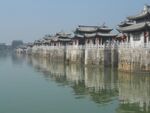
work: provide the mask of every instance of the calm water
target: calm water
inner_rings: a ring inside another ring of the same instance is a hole
[[[115,69],[105,69],[94,67],[84,67],[80,65],[65,65],[64,63],[52,62],[47,61],[49,60],[43,59],[35,58],[10,55],[4,55],[0,54],[0,113],[150,113],[150,74],[138,74],[134,75],[117,72]]]

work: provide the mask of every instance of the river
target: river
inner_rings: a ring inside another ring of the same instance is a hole
[[[119,72],[115,69],[105,68],[101,68],[94,66],[90,66],[86,67],[81,65],[76,64],[72,64],[68,65],[63,62],[51,62],[47,59],[28,56],[14,55],[0,54],[0,113],[150,113],[150,74],[135,74]]]

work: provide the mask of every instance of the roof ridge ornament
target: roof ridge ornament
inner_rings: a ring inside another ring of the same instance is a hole
[[[127,19],[130,20],[136,20],[144,18],[147,16],[149,16],[150,12],[150,5],[144,5],[144,9],[142,10],[137,14],[133,16],[128,16]]]
[[[150,10],[150,5],[146,4],[144,6],[144,11],[148,11],[149,8]]]
[[[106,23],[104,22],[103,21],[102,27],[106,27]]]

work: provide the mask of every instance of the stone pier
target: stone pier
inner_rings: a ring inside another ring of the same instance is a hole
[[[41,46],[38,46],[30,48],[30,54],[35,55],[37,55],[41,57],[47,57],[52,61],[61,61],[65,62],[70,63],[84,64],[86,66],[90,65],[94,65],[108,67],[113,67],[117,68],[122,71],[131,72],[150,72],[150,49],[139,47],[141,48],[125,48],[119,47],[121,48],[103,47],[95,46],[91,47],[81,46],[63,46],[57,47],[45,46],[47,47]]]
[[[51,60],[61,61],[60,60],[70,63],[81,63],[85,65],[103,65],[109,67],[113,66],[117,66],[118,65],[112,63],[116,63],[117,58],[116,56],[114,51],[117,51],[115,50],[110,48],[106,48],[102,47],[101,48],[97,47],[89,47],[81,46],[79,47],[67,46],[65,47],[45,47],[47,48],[39,47],[33,47],[32,50],[32,55],[37,55],[41,57],[47,57]]]
[[[150,49],[144,48],[120,48],[119,51],[119,59],[118,66],[119,64],[118,69],[120,70],[130,72],[150,72]]]

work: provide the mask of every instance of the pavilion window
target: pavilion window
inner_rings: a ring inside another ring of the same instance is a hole
[[[93,40],[93,44],[96,44],[96,40],[94,38]]]
[[[87,39],[87,44],[89,44],[89,39]]]
[[[133,35],[133,40],[135,41],[139,41],[140,39],[141,33],[139,32],[135,33]]]
[[[78,40],[75,40],[75,45],[78,45]]]

